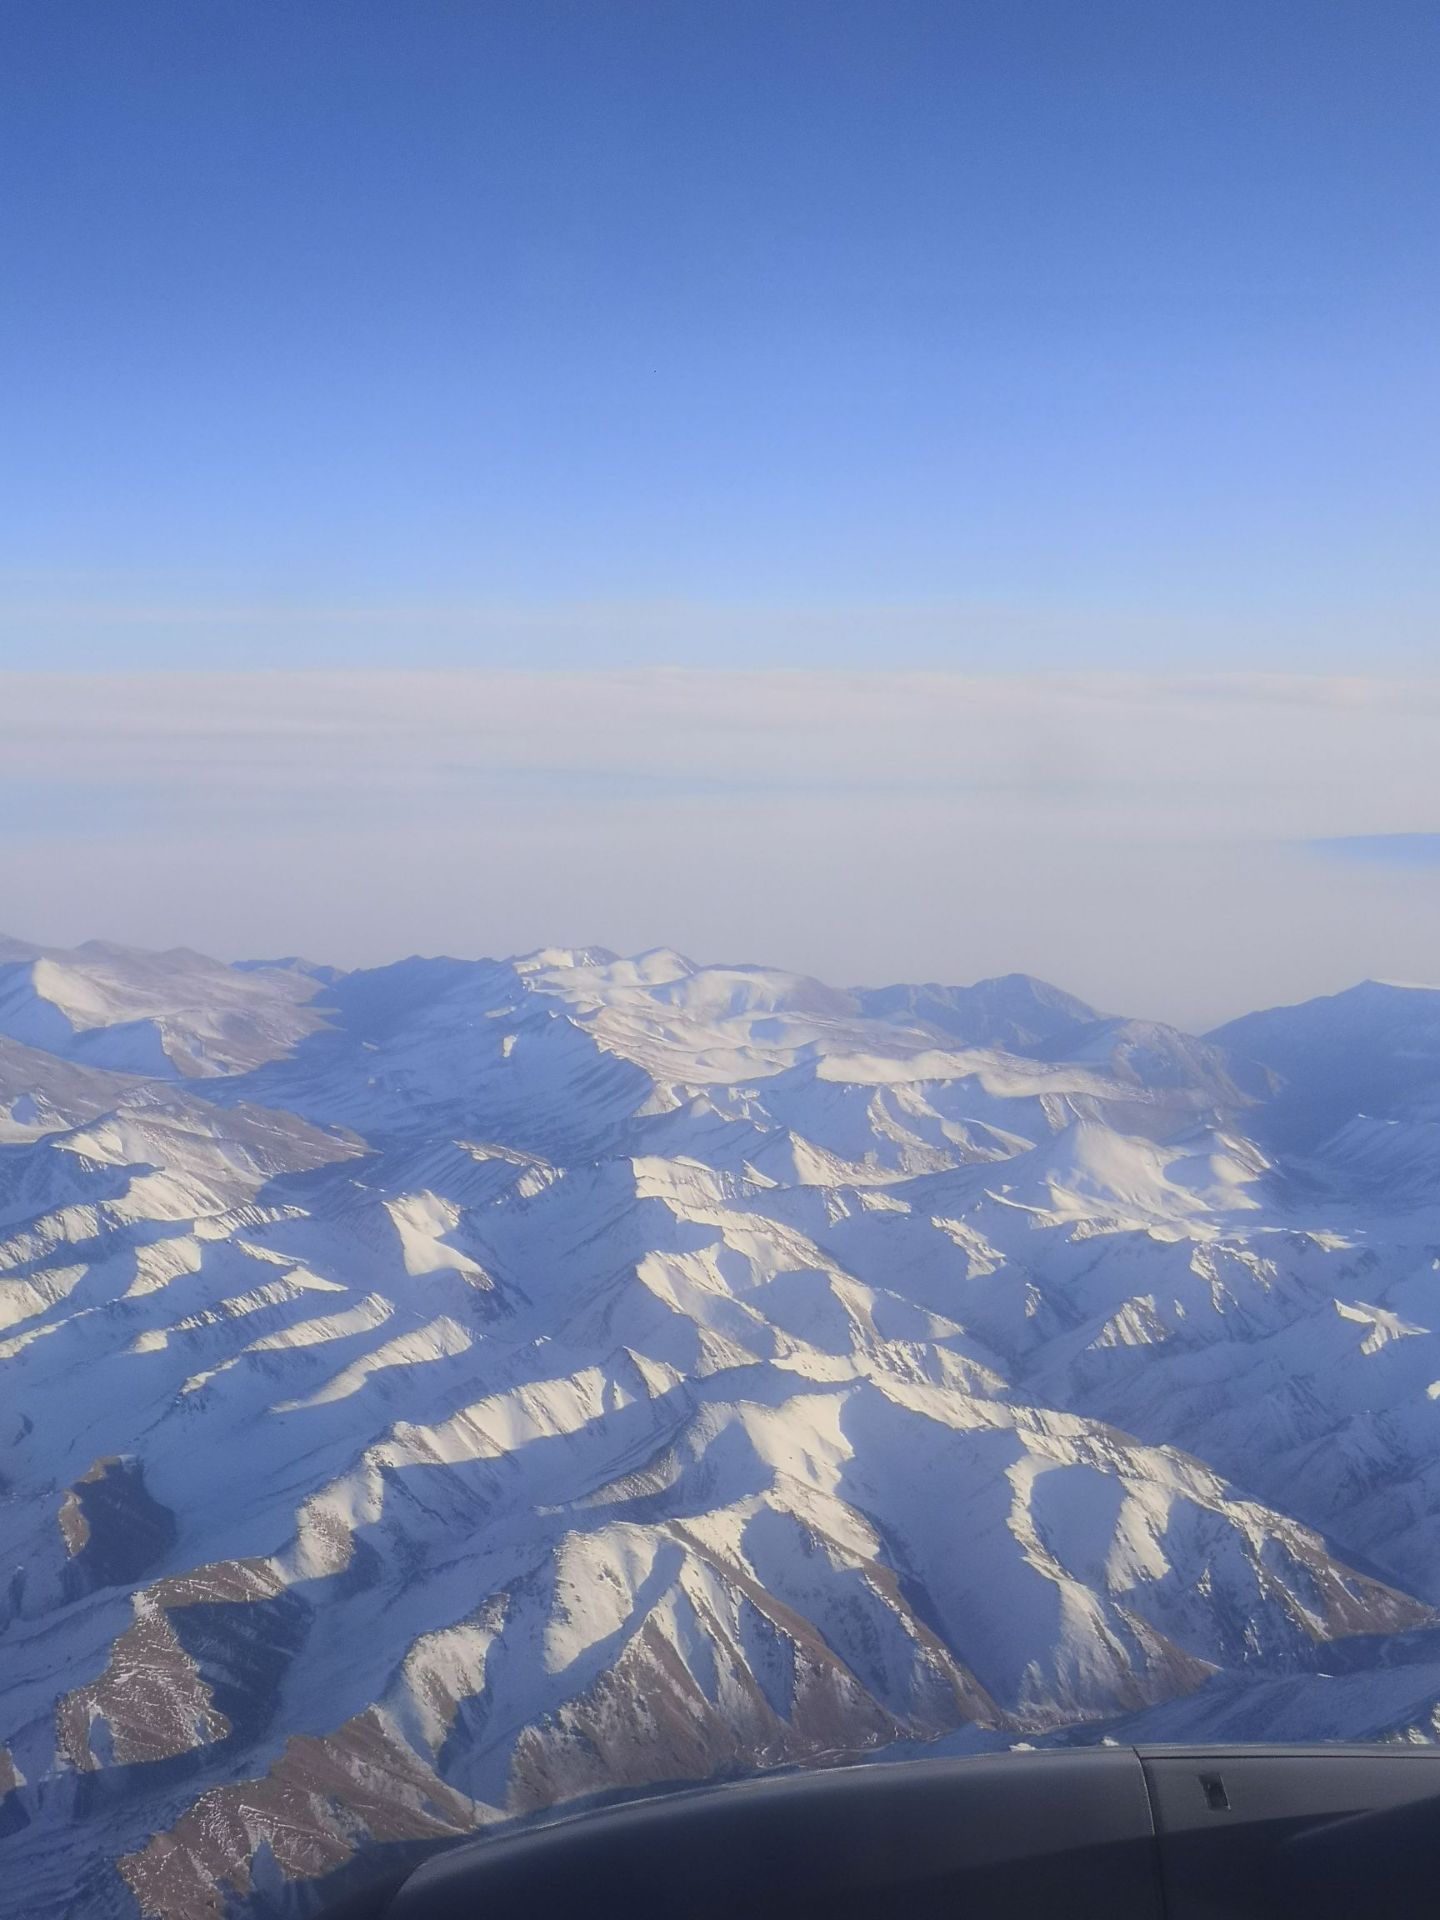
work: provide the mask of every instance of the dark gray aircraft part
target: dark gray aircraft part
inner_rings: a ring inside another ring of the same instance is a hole
[[[620,1920],[941,1920],[1290,1920],[1349,1920],[1440,1913],[1440,1751],[1398,1747],[1252,1748],[1107,1748],[926,1761],[774,1776],[647,1799],[448,1849],[406,1874],[327,1908],[324,1920],[473,1920],[582,1913]]]

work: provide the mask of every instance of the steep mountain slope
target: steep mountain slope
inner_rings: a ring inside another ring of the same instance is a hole
[[[109,1111],[145,1083],[141,1077],[122,1075],[69,1063],[0,1035],[0,1145],[31,1140]]]
[[[1039,982],[844,993],[777,970],[555,949],[506,963],[418,959],[348,976],[300,962],[247,967],[87,948],[47,1004],[68,1009],[56,1050],[0,1041],[0,1434],[0,1792],[0,1912],[188,1919],[255,1898],[257,1912],[304,1914],[315,1886],[382,1846],[422,1845],[575,1794],[940,1740],[964,1747],[1090,1737],[1130,1723],[1201,1732],[1273,1711],[1293,1734],[1427,1730],[1436,1689],[1440,1216],[1418,1169],[1376,1208],[1263,1142],[1279,1090],[1219,1043],[1096,1016]],[[131,1047],[138,1019],[159,1049],[154,1073],[115,1074],[88,1063]]]
[[[1274,1069],[1282,1081],[1266,1120],[1272,1138],[1288,1147],[1314,1147],[1359,1115],[1392,1119],[1416,1104],[1429,1109],[1440,1105],[1440,989],[1365,981],[1341,994],[1243,1016],[1207,1037],[1232,1053]]]

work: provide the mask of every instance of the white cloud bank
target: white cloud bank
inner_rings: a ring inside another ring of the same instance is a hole
[[[0,674],[0,927],[47,941],[103,936],[240,953],[299,950],[353,964],[411,951],[506,952],[557,941],[678,945],[703,958],[764,959],[847,981],[1038,971],[1103,1004],[1204,1025],[1255,1004],[1332,990],[1366,974],[1440,979],[1440,875],[1329,862],[1294,843],[1440,828],[1440,682],[1306,677],[973,676],[939,673],[651,670],[621,672]]]

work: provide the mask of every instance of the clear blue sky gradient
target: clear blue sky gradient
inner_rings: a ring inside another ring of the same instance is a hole
[[[31,0],[0,15],[0,349],[7,367],[0,536],[0,660],[10,663],[554,657],[881,661],[889,650],[966,667],[997,645],[1042,664],[1196,666],[1272,652],[1275,665],[1417,663],[1431,651],[1438,606],[1440,8],[1425,0],[340,0]]]

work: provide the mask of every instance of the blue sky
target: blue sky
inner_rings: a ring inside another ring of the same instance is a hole
[[[1437,605],[1437,243],[1440,12],[1422,0],[670,0],[68,0],[8,8],[0,25],[5,452],[0,541],[0,658],[9,664],[500,663],[876,664],[1413,667],[1428,657]]]
[[[1440,8],[1425,0],[27,0],[0,13],[0,886],[9,932],[375,962],[412,948],[475,953],[594,942],[794,965],[840,981],[1033,970],[1106,1004],[1198,1024],[1372,974],[1425,979],[1440,948],[1438,731]]]

